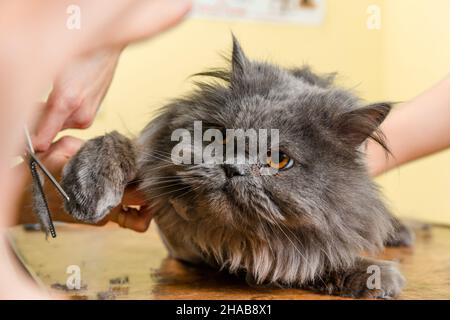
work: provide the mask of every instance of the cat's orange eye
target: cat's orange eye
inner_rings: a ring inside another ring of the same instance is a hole
[[[267,164],[272,168],[278,170],[285,170],[290,168],[293,166],[294,162],[288,155],[280,151],[269,151],[267,155]]]

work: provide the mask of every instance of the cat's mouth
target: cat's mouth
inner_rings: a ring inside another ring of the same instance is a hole
[[[227,200],[237,207],[241,208],[248,207],[250,201],[252,201],[252,198],[261,192],[261,190],[259,190],[250,182],[249,182],[247,177],[234,177],[230,179],[227,179],[221,188],[222,193],[224,194]]]

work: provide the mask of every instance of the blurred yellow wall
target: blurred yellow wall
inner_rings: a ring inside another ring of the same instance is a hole
[[[450,2],[446,0],[425,1],[391,0],[327,0],[325,23],[319,27],[255,22],[228,22],[193,20],[189,19],[177,28],[153,40],[128,48],[124,53],[111,88],[104,102],[98,118],[92,128],[84,131],[70,131],[76,136],[87,138],[116,129],[124,133],[136,134],[150,120],[155,109],[161,106],[165,101],[189,90],[191,86],[188,76],[198,71],[224,64],[219,53],[228,53],[231,46],[231,31],[236,34],[248,56],[290,66],[310,63],[319,72],[340,72],[339,83],[353,89],[368,101],[387,99],[392,100],[404,100],[410,98],[445,75],[450,68],[450,47],[445,36],[450,24],[446,16],[450,9]],[[450,224],[450,151],[412,164],[379,178],[389,200],[397,215],[418,217],[428,221]],[[382,8],[382,30],[368,30],[366,26],[368,5],[377,4]]]

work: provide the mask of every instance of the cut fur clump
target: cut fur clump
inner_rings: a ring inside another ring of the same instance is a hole
[[[377,252],[386,244],[411,244],[411,233],[393,217],[381,199],[378,188],[368,175],[361,148],[366,139],[372,139],[388,150],[379,127],[391,109],[388,103],[365,105],[352,93],[333,84],[334,74],[318,76],[308,68],[284,69],[274,65],[249,60],[234,37],[230,70],[218,69],[196,74],[216,79],[212,81],[197,81],[197,89],[189,95],[174,101],[162,108],[158,116],[149,123],[136,140],[132,141],[115,132],[89,141],[69,163],[64,171],[63,186],[73,194],[72,199],[91,199],[85,203],[66,203],[66,210],[81,220],[91,221],[103,218],[115,198],[123,193],[125,182],[136,181],[152,205],[159,231],[172,257],[193,263],[202,263],[237,274],[245,273],[250,283],[314,289],[331,294],[388,298],[398,296],[404,284],[403,278],[393,263],[361,257],[362,252]],[[267,163],[235,165],[174,164],[171,160],[171,153],[178,141],[171,141],[172,132],[180,128],[192,131],[194,121],[202,121],[204,128],[235,129],[279,129],[279,150],[292,161],[288,169],[269,176],[254,174]],[[368,266],[379,266],[382,288],[367,288]]]

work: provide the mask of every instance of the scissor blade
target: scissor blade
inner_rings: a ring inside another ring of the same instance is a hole
[[[26,140],[27,145],[30,153],[34,154],[35,153],[31,138],[29,131],[27,126],[24,126],[24,129]]]
[[[70,197],[68,196],[64,190],[53,176],[47,169],[40,161],[36,156],[34,153],[30,153],[30,155],[32,158],[44,173],[49,179],[62,196],[68,201],[70,201]]]
[[[41,223],[41,227],[45,230],[46,234],[50,233],[53,238],[57,237],[55,229],[50,212],[47,200],[44,193],[42,183],[36,168],[37,162],[32,158],[30,161],[30,167],[32,176],[33,186],[33,206],[38,217]]]

